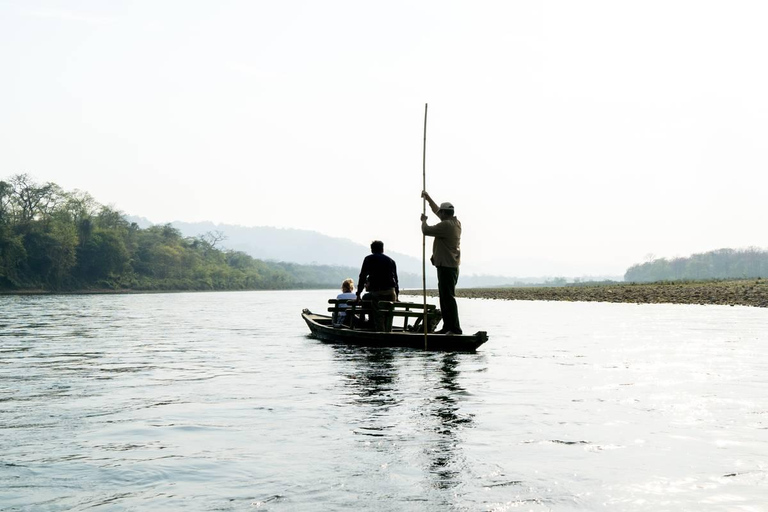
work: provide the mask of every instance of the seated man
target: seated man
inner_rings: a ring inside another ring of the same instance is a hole
[[[359,301],[362,287],[368,280],[368,292],[365,297],[371,301],[375,311],[378,301],[398,301],[399,285],[395,261],[384,254],[384,247],[383,242],[376,240],[371,243],[371,254],[364,259],[361,269],[356,295]],[[374,323],[376,331],[387,331],[391,330],[390,322],[385,322],[382,314],[374,313]]]

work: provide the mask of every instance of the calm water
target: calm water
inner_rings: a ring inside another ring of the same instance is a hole
[[[464,331],[487,330],[492,339],[475,354],[442,354],[403,350],[369,350],[322,344],[310,338],[299,315],[303,306],[321,312],[331,291],[40,297],[0,297],[0,510],[219,510],[300,511],[353,510],[393,511],[698,510],[747,511],[768,510],[768,310],[732,307],[461,300]]]

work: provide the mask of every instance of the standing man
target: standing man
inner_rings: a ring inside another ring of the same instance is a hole
[[[360,271],[358,287],[356,293],[357,298],[359,301],[361,292],[364,288],[369,292],[365,295],[374,303],[374,309],[378,301],[398,301],[399,285],[395,261],[384,254],[384,247],[383,242],[376,240],[370,244],[371,254],[365,257]],[[385,331],[389,330],[380,314],[373,314],[376,331]]]
[[[422,214],[421,219],[422,223],[421,228],[424,235],[434,237],[433,250],[431,261],[437,270],[439,298],[443,321],[443,328],[437,332],[443,334],[462,334],[455,295],[455,290],[459,275],[461,223],[454,215],[454,206],[449,202],[443,202],[438,206],[426,191],[422,191],[422,198],[426,199],[434,213],[440,218],[440,222],[432,226],[427,225],[427,215]]]

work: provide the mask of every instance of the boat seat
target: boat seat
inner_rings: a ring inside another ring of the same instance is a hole
[[[390,330],[395,318],[403,318],[402,330],[416,331],[421,329],[424,317],[425,305],[421,303],[408,302],[378,301],[375,307],[371,301],[360,301],[344,299],[329,299],[328,303],[332,305],[327,310],[334,314],[344,311],[348,315],[358,318],[358,315],[373,315],[376,311],[384,314],[385,324]],[[435,305],[427,304],[426,308],[429,326],[428,332],[433,332],[442,317],[440,310]],[[411,318],[415,319],[413,326],[408,323]],[[356,327],[354,319],[351,324],[352,329]]]

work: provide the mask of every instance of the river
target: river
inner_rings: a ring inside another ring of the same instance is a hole
[[[402,349],[366,349],[323,344],[309,337],[299,312],[305,307],[321,313],[333,291],[263,292],[0,297],[0,509],[8,511],[47,510],[471,511],[682,510],[753,511],[768,510],[768,310],[742,307],[459,300],[463,331],[487,330],[491,339],[474,354],[432,353]]]

